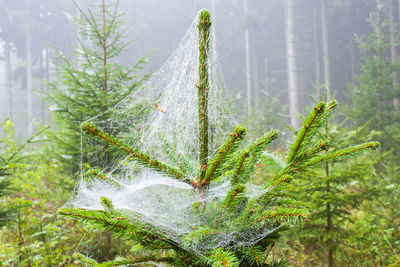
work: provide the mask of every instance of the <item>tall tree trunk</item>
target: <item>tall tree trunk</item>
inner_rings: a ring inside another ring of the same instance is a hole
[[[319,20],[318,16],[319,12],[318,7],[318,0],[314,1],[314,12],[313,31],[314,47],[314,51],[315,71],[315,83],[317,99],[319,100],[321,97],[321,85],[320,70],[319,41],[319,37],[318,30]]]
[[[40,70],[41,80],[40,87],[41,95],[44,95],[45,93],[45,81],[44,83],[45,75],[45,54],[44,49],[41,49],[40,60]],[[46,114],[45,107],[45,103],[43,99],[41,99],[40,102],[40,109],[41,119],[42,123],[45,123],[45,118]]]
[[[107,60],[108,55],[107,52],[107,44],[106,39],[107,41],[106,30],[106,11],[105,2],[106,1],[102,0],[102,38],[103,60],[103,86],[104,96],[105,100],[103,108],[103,112],[106,112],[108,108],[108,103],[107,99],[108,91],[108,83]],[[111,260],[112,242],[112,237],[110,232],[107,235],[105,247],[105,257],[107,260]],[[104,163],[105,169],[109,168],[110,157],[108,149],[108,144],[105,144],[104,147],[105,152],[104,157]],[[108,128],[108,125],[105,125],[105,128]],[[104,116],[108,116],[105,113]]]
[[[398,8],[397,6],[398,12],[398,28],[399,26],[398,30],[400,30],[400,1],[396,1],[398,2]]]
[[[11,75],[11,56],[10,45],[8,41],[6,40],[4,44],[5,61],[5,83],[7,95],[7,117],[12,120],[12,94]]]
[[[321,16],[322,36],[323,55],[324,71],[324,83],[327,93],[328,100],[330,98],[331,94],[331,90],[330,69],[329,53],[328,36],[327,28],[326,15],[326,11],[325,4],[326,0],[320,0],[321,6]]]
[[[250,34],[252,35],[250,40],[251,50],[251,60],[252,72],[253,80],[252,78],[253,83],[253,87],[252,85],[254,96],[254,101],[258,111],[258,105],[257,100],[258,102],[260,92],[259,85],[258,66],[257,61],[257,57],[256,40],[254,34]]]
[[[391,50],[390,48],[391,60],[394,64],[397,58],[397,48],[395,35],[397,31],[396,28],[395,12],[396,8],[395,4],[395,0],[390,0],[390,32]],[[392,84],[393,90],[396,90],[398,86],[398,73],[397,71],[393,71],[392,76]],[[395,96],[393,99],[393,105],[395,111],[399,110],[399,98]]]
[[[377,78],[378,102],[378,106],[379,122],[378,120],[379,131],[383,131],[383,110],[382,89],[382,79],[381,58],[381,28],[380,13],[381,5],[380,0],[376,0],[376,27],[377,49]]]
[[[107,111],[108,107],[108,98],[107,100],[108,92],[108,82],[107,61],[107,56],[108,58],[107,50],[107,46],[106,25],[106,11],[105,2],[106,1],[102,0],[102,35],[101,39],[102,47],[102,52],[103,59],[102,57],[103,69],[102,67],[103,75],[103,98],[102,107],[102,111],[104,112],[103,116],[108,116],[104,113]],[[104,144],[105,153],[104,156],[104,164],[105,168],[108,168],[109,160],[108,144]],[[105,128],[108,128],[108,125],[105,125]]]
[[[49,51],[47,47],[45,47],[44,50],[44,60],[45,76],[44,78],[46,82],[50,82],[50,72],[49,55]],[[44,121],[45,124],[49,124],[50,122],[50,113],[48,112],[46,107],[46,111]],[[45,84],[44,89],[44,93],[46,96],[49,92],[49,88],[47,84]],[[47,107],[47,105],[45,106]]]
[[[284,5],[285,34],[286,52],[287,77],[288,91],[289,108],[290,116],[290,122],[291,126],[297,129],[299,125],[299,122],[297,118],[298,112],[298,92],[297,83],[296,62],[294,42],[294,31],[293,8],[293,0],[285,0]]]
[[[333,228],[332,212],[331,207],[331,203],[328,201],[326,204],[326,230],[329,235],[332,230]],[[333,267],[334,265],[334,258],[333,241],[330,237],[327,241],[328,247],[328,267]],[[329,172],[329,163],[327,162],[326,161],[325,166],[324,173],[325,177],[329,177],[330,173]],[[329,135],[328,137],[329,127],[328,121],[326,121],[325,126],[325,137],[327,141],[329,137]],[[330,187],[329,178],[326,182],[326,196],[329,197],[330,191]],[[328,97],[327,90],[325,90],[325,102],[327,102],[328,101]]]
[[[246,69],[246,82],[247,102],[247,112],[248,116],[250,115],[252,106],[252,90],[251,86],[252,82],[251,67],[250,36],[249,29],[247,24],[248,16],[248,5],[247,0],[243,0],[244,8],[244,12],[246,20],[246,25],[244,30],[245,44],[245,49]]]
[[[26,62],[27,68],[26,66],[27,84],[28,112],[28,136],[31,136],[33,133],[33,121],[34,117],[33,100],[33,89],[32,70],[33,66],[32,65],[32,34],[30,29],[28,29],[26,33]]]
[[[351,1],[350,22],[350,33],[349,31],[350,37],[350,49],[351,69],[351,81],[353,85],[356,85],[357,80],[356,78],[358,75],[358,54],[356,42],[354,39],[354,34],[356,31],[357,27],[355,18],[357,14],[354,11],[355,8],[357,4],[352,3]]]
[[[326,229],[329,235],[333,227],[332,216],[331,203],[327,201],[326,206],[326,214],[327,224]],[[327,240],[328,244],[328,267],[333,267],[334,265],[334,260],[333,256],[334,252],[332,246],[332,242],[334,242],[330,239]],[[328,177],[329,175],[329,163],[325,163],[325,176]],[[329,195],[330,193],[330,183],[326,181],[326,194]]]
[[[268,62],[266,57],[264,61],[265,80],[264,87],[265,85],[265,103],[266,119],[266,123],[269,128],[270,126],[269,127],[270,120],[270,109],[269,88],[269,83],[268,66]]]

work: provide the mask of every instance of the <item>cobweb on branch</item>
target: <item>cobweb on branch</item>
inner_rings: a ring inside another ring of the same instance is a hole
[[[192,170],[187,174],[192,178],[197,175],[198,165],[198,90],[196,86],[198,82],[198,64],[199,58],[198,45],[197,18],[195,18],[183,39],[166,63],[137,91],[116,106],[88,121],[132,146],[169,165],[176,166],[180,162],[174,162],[165,152],[165,146],[181,159],[187,161]],[[199,192],[189,185],[140,166],[134,162],[126,160],[126,155],[115,152],[111,147],[107,149],[108,156],[96,151],[104,151],[105,145],[92,137],[88,137],[82,134],[82,145],[85,151],[88,146],[90,152],[83,157],[81,178],[75,189],[75,195],[67,205],[94,210],[103,209],[99,200],[103,196],[111,199],[115,208],[129,213],[140,214],[143,221],[154,227],[154,231],[160,231],[181,245],[183,236],[198,227],[209,226],[209,218],[193,215],[193,205],[199,201]],[[234,118],[227,113],[226,92],[221,77],[216,57],[215,47],[211,47],[209,66],[209,102],[210,158],[214,155],[218,147],[237,124]],[[231,232],[215,235],[213,239],[188,248],[199,252],[219,247],[250,246],[274,230],[259,232],[250,231],[239,233],[233,228]],[[99,169],[111,180],[119,182],[123,187],[115,187],[110,183],[97,180],[87,181],[84,177],[85,167],[90,163],[90,167],[103,166]],[[229,182],[210,184],[206,201],[223,201],[230,187]],[[245,194],[257,195],[262,192],[256,187],[249,187]]]

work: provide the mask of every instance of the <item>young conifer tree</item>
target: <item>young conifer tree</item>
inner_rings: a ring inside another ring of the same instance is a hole
[[[141,57],[132,67],[118,63],[118,58],[125,52],[127,47],[132,41],[126,39],[126,32],[128,28],[125,23],[123,13],[119,13],[118,1],[114,7],[106,5],[103,0],[101,5],[85,11],[75,3],[76,7],[79,11],[79,17],[75,19],[78,30],[78,44],[74,51],[73,61],[69,59],[59,51],[55,51],[57,58],[55,79],[48,83],[50,93],[47,97],[53,111],[52,116],[59,130],[53,136],[55,143],[54,147],[60,160],[65,163],[66,169],[74,173],[78,171],[82,155],[87,164],[94,164],[88,160],[92,151],[87,150],[81,151],[80,136],[80,123],[98,115],[107,116],[107,110],[119,103],[128,95],[137,90],[144,80],[148,78],[148,75],[141,76],[140,72],[147,59]],[[97,153],[102,155],[102,166],[106,166],[112,157],[107,146],[100,145],[95,148]],[[143,110],[131,110],[137,113],[137,118],[141,118]],[[117,134],[120,129],[113,127],[112,133]]]
[[[382,143],[379,162],[376,166],[377,176],[370,179],[369,184],[379,189],[379,195],[362,206],[367,211],[364,216],[359,216],[357,222],[358,226],[370,225],[374,230],[366,229],[359,239],[357,246],[362,258],[374,265],[380,264],[385,265],[396,264],[400,263],[400,258],[397,248],[399,244],[400,236],[398,228],[400,222],[399,218],[400,192],[400,178],[399,165],[400,155],[398,147],[400,146],[400,111],[396,103],[400,96],[399,82],[395,80],[399,78],[396,74],[400,65],[400,59],[391,57],[391,50],[396,49],[399,42],[397,28],[391,29],[389,24],[386,4],[392,2],[376,1],[376,10],[369,18],[370,33],[361,37],[358,43],[364,55],[361,67],[361,73],[358,78],[359,85],[352,88],[352,96],[353,106],[349,113],[351,121],[355,127],[368,123],[366,128],[379,133],[378,140]],[[373,235],[367,234],[367,231],[375,233]]]
[[[400,95],[400,87],[394,88],[393,79],[398,79],[394,74],[398,69],[400,65],[400,61],[397,57],[393,62],[390,56],[390,49],[397,44],[390,41],[390,29],[384,4],[377,2],[376,12],[372,13],[368,22],[370,27],[371,33],[361,36],[358,40],[359,46],[364,55],[361,66],[361,73],[358,78],[358,85],[352,85],[352,97],[353,107],[349,112],[349,117],[352,123],[357,127],[364,124],[368,121],[367,129],[381,132],[380,133],[379,141],[381,142],[383,150],[388,150],[394,147],[399,147],[400,143],[400,135],[398,130],[400,126],[400,111],[393,103],[393,99],[398,99]],[[395,151],[397,162],[399,158],[399,151]]]
[[[298,199],[306,203],[310,212],[307,220],[295,227],[288,237],[288,243],[292,245],[296,243],[292,238],[298,238],[299,248],[295,250],[307,255],[305,265],[321,265],[328,264],[328,266],[343,265],[349,264],[349,259],[337,259],[338,255],[343,255],[346,248],[352,246],[349,236],[358,234],[358,229],[350,229],[356,217],[355,213],[357,208],[365,201],[377,197],[377,190],[367,185],[367,179],[374,175],[374,164],[378,161],[379,157],[360,157],[339,162],[334,160],[309,169],[296,177],[288,191]],[[367,140],[371,138],[365,131],[366,125],[350,132],[343,125],[346,121],[339,125],[326,123],[315,139],[326,139],[325,151],[329,152],[338,148],[350,146],[356,140],[360,140],[360,136],[364,136]]]
[[[53,111],[52,116],[58,129],[56,133],[49,133],[56,156],[63,164],[64,168],[69,172],[75,174],[79,171],[81,160],[88,167],[93,165],[104,170],[114,158],[113,152],[107,144],[103,144],[94,139],[85,139],[81,141],[81,133],[79,125],[84,121],[99,115],[105,122],[110,114],[109,110],[116,105],[120,105],[121,101],[133,92],[137,91],[140,86],[150,75],[141,75],[142,66],[147,62],[147,58],[141,58],[132,66],[125,65],[118,62],[132,41],[126,38],[126,33],[129,28],[125,23],[124,14],[119,12],[118,0],[115,5],[108,6],[103,0],[101,4],[85,10],[74,2],[79,14],[75,21],[78,33],[78,38],[72,59],[67,58],[60,51],[55,51],[57,62],[55,66],[55,79],[48,82],[49,92],[47,98]],[[108,235],[101,250],[101,259],[112,259],[112,238]],[[145,103],[140,103],[131,110],[139,121],[147,112]],[[116,135],[123,129],[125,121],[111,127],[107,123],[101,126],[109,132]],[[97,242],[98,237],[92,238],[91,242]],[[96,154],[96,161],[93,161],[93,154]]]
[[[376,148],[379,143],[371,142],[327,152],[323,149],[327,143],[324,139],[314,140],[315,136],[336,106],[336,101],[322,102],[316,105],[299,130],[285,160],[280,160],[275,156],[265,152],[268,146],[279,134],[272,129],[247,147],[239,147],[246,134],[246,129],[239,126],[235,127],[214,155],[209,155],[208,95],[210,88],[208,71],[209,39],[211,23],[209,11],[204,10],[199,13],[198,29],[199,37],[199,82],[195,85],[198,90],[198,147],[199,157],[197,174],[194,178],[185,171],[192,166],[186,166],[186,160],[181,160],[177,166],[168,165],[145,153],[127,144],[94,124],[85,123],[81,126],[85,134],[96,137],[116,150],[126,154],[127,158],[171,178],[188,184],[197,192],[198,199],[188,212],[194,218],[202,217],[201,224],[197,225],[173,238],[162,228],[142,219],[144,215],[114,208],[112,201],[105,197],[101,197],[102,210],[91,210],[69,207],[59,209],[59,214],[74,217],[87,223],[93,227],[114,232],[118,236],[133,240],[147,249],[139,256],[126,255],[101,264],[81,254],[74,256],[83,263],[100,266],[119,266],[143,263],[165,263],[174,266],[270,266],[268,257],[277,239],[286,228],[286,223],[296,221],[306,216],[306,209],[295,198],[285,193],[286,184],[296,175],[313,166],[329,160],[342,158]],[[252,187],[252,180],[254,172],[259,166],[261,160],[278,171],[262,184],[262,190],[257,194],[246,194]],[[222,181],[228,182],[230,188],[224,197],[208,199],[209,189]],[[97,173],[97,178],[114,184],[117,188],[122,185],[111,179],[106,179],[104,175]],[[263,237],[248,243],[255,236]],[[220,242],[228,236],[230,242]],[[174,155],[173,151],[165,152]]]
[[[10,176],[13,170],[25,167],[26,160],[25,156],[22,152],[23,150],[28,144],[33,142],[35,138],[44,132],[48,128],[43,128],[39,131],[30,137],[20,145],[15,138],[15,132],[14,125],[11,120],[7,119],[0,124],[0,129],[3,131],[0,135],[0,227],[9,223],[15,218],[16,207],[11,207],[4,198],[12,193],[12,184],[10,180]]]
[[[13,157],[10,159],[11,155],[8,153],[10,142],[12,146],[13,144],[12,140],[13,134],[11,128],[12,124],[10,120],[7,120],[1,124],[4,131],[4,135],[0,140],[0,145],[1,150],[0,159],[0,227],[5,225],[10,222],[13,218],[15,212],[6,205],[4,199],[6,196],[10,194],[10,189],[11,183],[9,179],[9,172],[13,165],[11,161]]]

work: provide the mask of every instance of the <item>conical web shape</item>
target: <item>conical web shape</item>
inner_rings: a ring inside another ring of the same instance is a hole
[[[197,21],[196,17],[178,47],[162,67],[143,85],[143,89],[129,96],[115,107],[88,121],[132,146],[152,156],[162,162],[178,168],[181,162],[185,162],[187,176],[191,179],[198,174],[199,167],[198,142],[198,90],[196,86],[198,82],[198,66],[199,62]],[[140,214],[141,220],[154,226],[154,231],[160,231],[178,243],[182,243],[182,237],[196,228],[209,224],[209,218],[202,216],[193,216],[193,205],[199,202],[199,192],[189,185],[139,165],[133,161],[129,161],[125,153],[118,154],[111,148],[107,149],[108,156],[97,151],[104,151],[104,145],[95,138],[82,134],[82,147],[90,146],[90,153],[83,155],[81,179],[76,188],[74,198],[66,205],[95,210],[103,209],[99,199],[104,196],[111,199],[115,208],[133,215]],[[211,47],[209,63],[209,114],[210,148],[209,157],[213,157],[218,147],[232,130],[236,121],[224,110],[227,106],[224,86],[219,77],[215,48]],[[225,198],[230,187],[229,181],[210,184],[205,201],[221,200]],[[191,249],[201,250],[227,245],[239,237],[237,233],[220,236],[206,244]],[[90,164],[92,168],[97,167],[99,173],[105,176],[105,181],[98,179],[87,179],[85,173]],[[249,236],[241,236],[242,242],[235,245],[251,244],[268,234],[264,232]],[[256,194],[250,187],[246,194]]]

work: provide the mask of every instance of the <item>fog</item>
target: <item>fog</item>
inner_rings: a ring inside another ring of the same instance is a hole
[[[400,0],[54,0],[0,0],[0,266],[150,266],[287,266],[400,266],[400,50]]]
[[[348,1],[340,0],[325,1],[325,34],[323,30],[321,4],[316,0],[295,0],[293,8],[293,30],[296,80],[295,85],[298,110],[290,110],[288,95],[288,79],[286,50],[284,1],[276,0],[263,1],[247,0],[170,1],[162,0],[121,0],[119,4],[119,11],[125,13],[124,19],[130,26],[125,36],[134,41],[119,58],[119,63],[132,65],[141,57],[148,56],[148,63],[142,73],[152,73],[159,68],[177,46],[199,10],[206,8],[212,12],[218,54],[225,82],[230,96],[234,101],[234,113],[246,120],[248,112],[267,108],[281,121],[289,124],[289,118],[303,113],[304,108],[311,105],[311,98],[324,97],[324,88],[329,87],[330,95],[336,97],[343,106],[350,105],[349,94],[349,83],[356,84],[363,56],[356,39],[371,32],[367,20],[376,9],[375,1],[359,0]],[[28,121],[33,120],[46,124],[52,121],[47,102],[41,100],[40,95],[45,94],[47,90],[44,80],[58,79],[53,75],[52,68],[54,64],[54,50],[60,50],[69,58],[73,58],[78,36],[73,20],[79,13],[72,1],[15,0],[1,0],[0,5],[1,18],[0,33],[1,42],[0,53],[0,122],[9,116],[17,125],[19,135],[26,136]],[[76,2],[83,10],[101,4],[101,1],[82,1]],[[29,118],[29,91],[26,87],[32,87],[32,96],[33,116]],[[5,51],[6,42],[10,48],[10,74],[7,70],[7,61]],[[387,17],[388,7],[382,5],[382,17]],[[29,60],[33,66],[30,72],[27,67]],[[117,1],[106,1],[106,4],[114,5]],[[26,37],[31,33],[31,41]],[[327,74],[324,56],[328,67]],[[27,53],[29,44],[31,53]],[[325,51],[324,42],[328,45]],[[11,99],[8,92],[12,92]]]

